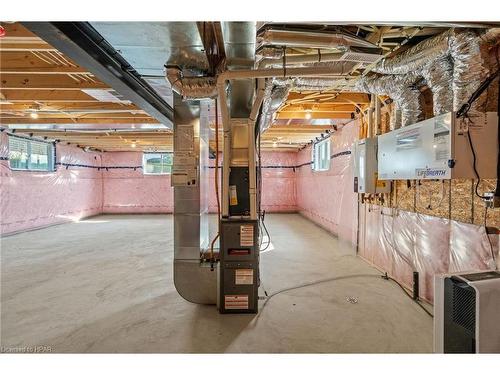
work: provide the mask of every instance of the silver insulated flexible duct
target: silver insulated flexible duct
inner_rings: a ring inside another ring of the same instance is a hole
[[[183,77],[182,71],[179,67],[173,66],[166,66],[166,78],[172,86],[172,90],[181,96],[184,100],[203,99],[208,99],[217,97],[216,77]]]
[[[490,42],[498,33],[494,31],[486,32],[487,38],[482,39],[477,32],[467,29],[452,29],[424,41],[394,57],[382,60],[372,71],[383,74],[402,75],[410,73],[421,75],[427,83],[433,94],[434,110],[435,115],[453,110],[457,111],[469,98],[488,74],[485,62],[481,54],[481,44]],[[473,107],[480,110],[485,99],[476,102]]]
[[[421,94],[417,86],[420,77],[416,74],[409,73],[402,75],[386,75],[370,74],[357,81],[355,88],[356,91],[380,95],[386,95],[393,99],[395,104],[393,114],[391,117],[391,128],[396,129],[402,126],[406,126],[418,122],[422,113],[420,98]]]
[[[272,80],[269,79],[266,83],[264,94],[264,99],[262,105],[262,110],[259,122],[259,126],[260,132],[267,130],[271,123],[274,115],[281,106],[286,100],[288,96],[289,90],[288,86],[275,86]]]

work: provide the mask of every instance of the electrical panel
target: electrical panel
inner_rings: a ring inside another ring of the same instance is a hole
[[[359,193],[368,193],[372,194],[377,193],[390,193],[390,182],[378,179],[378,162],[377,157],[378,137],[361,139],[355,143],[353,148],[354,176],[354,192]]]
[[[500,326],[498,322],[498,314],[500,310],[500,271],[480,271],[459,274],[437,275],[435,279],[434,330],[434,351],[438,353],[500,353]]]
[[[407,179],[452,179],[456,178],[473,179],[477,178],[474,171],[474,152],[476,157],[476,168],[481,179],[496,178],[498,147],[498,114],[491,112],[479,114],[471,114],[469,119],[457,119],[454,111],[424,121],[389,132],[378,137],[378,177],[382,180]],[[469,143],[469,135],[473,148]]]
[[[257,313],[258,307],[259,259],[258,222],[255,220],[243,220],[223,219],[221,223],[220,261],[218,264],[217,274],[218,308],[221,313]]]

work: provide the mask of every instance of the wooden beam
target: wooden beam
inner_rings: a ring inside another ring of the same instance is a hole
[[[36,35],[17,22],[13,23],[1,22],[2,27],[5,29],[5,36],[8,37],[37,37]]]
[[[60,72],[74,73],[83,72],[87,70],[79,67],[70,60],[59,53],[35,52],[2,51],[1,51],[0,58],[0,70],[8,72],[9,70],[20,71],[41,71],[46,70],[49,72],[57,71],[58,68]]]
[[[59,90],[42,89],[38,90],[0,90],[0,94],[8,101],[15,103],[16,102],[32,101],[47,102],[56,102],[61,103],[72,102],[101,103],[91,96],[82,91],[74,90]]]
[[[346,112],[350,113],[355,111],[356,107],[351,104],[337,104],[325,103],[313,104],[305,103],[307,104],[295,105],[288,105],[284,107],[280,110],[280,113],[287,112],[316,112],[314,113],[323,112]]]
[[[349,93],[340,93],[334,98],[328,100],[328,103],[350,104],[354,103],[359,104],[370,104],[369,95],[362,93]],[[308,98],[308,94],[303,94],[294,92],[290,92],[288,96],[287,102],[291,102],[303,100]],[[322,98],[333,95],[333,93],[328,94],[316,95],[312,98],[313,102]]]
[[[71,78],[70,76],[57,76],[57,78],[49,74],[45,75],[39,74],[22,75],[16,74],[1,74],[0,77],[2,90],[34,90],[45,89],[58,90],[62,89],[67,90],[96,89],[101,89],[109,87],[103,83],[96,80],[93,83],[80,77]]]
[[[25,42],[21,43],[17,41],[7,40],[2,40],[5,38],[0,38],[0,52],[4,53],[7,52],[18,52],[41,51],[57,51],[55,48],[46,43],[34,42]]]
[[[78,111],[85,112],[85,110],[124,110],[144,113],[140,108],[132,104],[127,104],[93,101],[95,102],[45,102],[39,101],[41,104],[40,110],[53,110]],[[24,111],[32,109],[34,101],[26,101],[22,102],[17,102],[10,104],[0,103],[0,111]]]
[[[43,118],[33,119],[29,117],[17,118],[10,117],[6,118],[2,116],[0,119],[1,123],[6,125],[13,124],[11,125],[20,124],[139,124],[143,123],[152,124],[158,124],[157,120],[150,117],[130,118],[72,118],[74,119],[66,118]]]
[[[351,117],[349,113],[341,112],[313,112],[309,113],[303,112],[278,112],[276,118],[279,119],[350,119]]]

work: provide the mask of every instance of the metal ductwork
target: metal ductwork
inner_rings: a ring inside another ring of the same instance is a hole
[[[184,101],[180,95],[174,93],[174,169],[172,175],[172,183],[174,187],[174,284],[179,294],[188,301],[201,304],[216,304],[216,273],[211,270],[210,264],[201,261],[202,255],[209,248],[208,217],[208,144],[208,103],[197,101]],[[181,173],[194,167],[197,171],[193,174],[195,181],[179,181],[182,177]]]
[[[339,49],[351,47],[360,47],[371,48],[378,50],[379,48],[374,44],[354,35],[338,31],[334,32],[323,32],[299,30],[286,30],[269,27],[258,32],[257,38],[258,48],[273,45],[301,48]]]
[[[356,91],[380,95],[386,95],[390,97],[394,100],[395,106],[393,114],[391,117],[391,128],[394,129],[418,122],[422,113],[420,98],[421,94],[417,86],[420,76],[411,73],[403,75],[386,75],[370,74],[356,82],[355,89]],[[401,118],[398,115],[400,110]]]
[[[184,100],[203,99],[209,99],[217,97],[216,77],[184,77],[181,69],[176,66],[166,66],[166,77],[172,87],[172,90],[181,96]]]
[[[445,32],[424,41],[394,57],[382,60],[372,71],[384,74],[404,75],[409,73],[422,75],[427,83],[434,95],[434,114],[440,114],[452,110],[456,111],[468,100],[470,96],[479,86],[481,82],[489,73],[481,53],[482,44],[491,43],[499,33],[498,29],[493,29],[484,34],[484,38],[479,36],[478,32],[466,29],[451,29]],[[484,104],[484,99],[476,102],[474,108],[480,109]]]
[[[269,79],[266,84],[264,95],[264,99],[262,105],[262,110],[260,118],[259,125],[260,133],[268,129],[272,121],[274,115],[277,111],[284,103],[288,97],[289,89],[286,85],[282,86],[275,86],[273,80]]]
[[[433,113],[435,116],[449,112],[453,110],[453,95],[451,83],[453,76],[453,63],[448,55],[442,55],[438,57],[431,63],[425,66],[421,71],[423,76],[433,95]]]
[[[261,58],[258,64],[259,68],[274,67],[283,66],[284,63],[287,66],[324,66],[333,63],[342,63],[346,65],[349,64],[352,68],[358,64],[368,64],[376,62],[380,58],[380,54],[352,48],[349,48],[343,52],[329,53],[321,53],[320,48],[314,53],[295,55],[285,55],[284,48],[276,47],[266,47],[258,53]]]
[[[458,111],[461,107],[479,87],[481,83],[487,76],[489,72],[487,68],[481,52],[481,39],[475,31],[467,30],[457,30],[452,35],[449,42],[449,50],[453,63],[453,78],[452,82],[453,94],[453,110]],[[481,111],[485,102],[485,95],[473,104],[472,109]]]

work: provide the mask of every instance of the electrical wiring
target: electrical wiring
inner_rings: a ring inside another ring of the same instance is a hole
[[[217,209],[218,231],[216,235],[211,242],[210,249],[210,260],[213,270],[213,265],[215,261],[214,252],[214,246],[216,241],[220,235],[220,226],[221,210],[219,194],[219,180],[218,176],[219,156],[219,143],[218,139],[219,137],[218,130],[219,126],[218,121],[218,102],[215,98],[215,141],[216,149],[214,178],[215,182],[215,190],[217,205]]]
[[[486,231],[486,235],[490,248],[491,257],[492,257],[494,265],[495,265],[495,270],[498,270],[498,267],[494,250],[493,245],[490,238],[488,234],[486,223],[488,210],[488,207],[485,207],[484,224],[485,229]]]
[[[475,185],[475,189],[474,189],[476,196],[483,200],[487,198],[486,197],[480,194],[479,195],[478,189],[481,179],[478,172],[477,167],[477,159],[474,146],[472,140],[469,129],[467,132],[467,137],[473,158],[473,170],[477,180]],[[473,124],[473,121],[469,118],[467,117],[468,121]]]
[[[262,212],[261,204],[262,186],[262,171],[261,148],[261,134],[260,130],[256,126],[255,133],[256,131],[255,137],[257,157],[257,191],[258,189],[257,198],[257,209],[259,232],[261,238],[259,248],[261,253],[262,252],[268,249],[271,243],[271,237],[267,228],[264,222],[265,212],[266,211]],[[268,239],[264,249],[262,248],[263,240],[262,229],[263,227]],[[261,110],[260,108],[259,117],[261,116]]]
[[[395,279],[389,276],[388,276],[387,272],[381,277],[387,280],[390,280],[396,283],[410,299],[412,299],[420,308],[426,312],[426,314],[433,318],[434,316],[433,314],[426,309],[424,305],[423,306],[419,300],[414,300],[412,295],[410,295],[401,283],[400,283]]]
[[[499,74],[500,70],[498,70],[491,75],[485,80],[481,84],[475,92],[471,96],[467,102],[463,104],[456,114],[456,118],[462,118],[463,121],[467,119],[470,123],[467,125],[473,124],[473,122],[468,115],[468,111],[469,112],[473,104],[496,78]],[[472,153],[473,159],[473,169],[477,180],[475,188],[475,194],[480,198],[484,200],[486,197],[478,193],[478,188],[481,181],[477,170],[476,155],[473,143],[471,137],[469,129],[467,133],[468,142]],[[497,63],[498,61],[498,55],[497,57]],[[499,136],[500,138],[500,131]]]
[[[351,279],[356,278],[379,278],[392,281],[396,283],[412,301],[416,302],[419,306],[421,308],[431,317],[434,315],[426,309],[419,301],[415,301],[412,297],[400,283],[396,280],[386,274],[379,275],[381,274],[356,274],[340,276],[318,280],[283,289],[277,291],[270,294],[266,297],[264,302],[260,310],[262,311],[266,305],[273,297],[282,293],[311,286],[317,285],[329,282]]]

